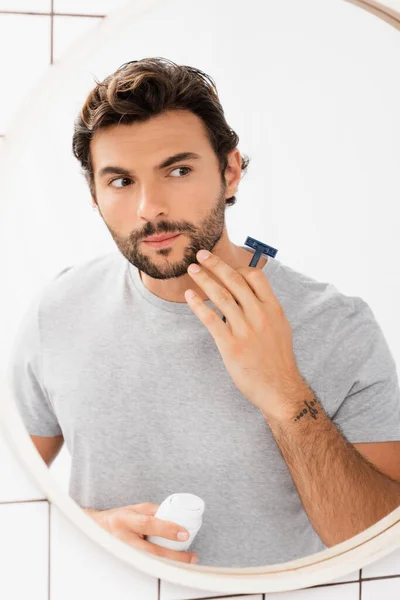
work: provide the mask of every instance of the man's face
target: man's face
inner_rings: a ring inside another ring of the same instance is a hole
[[[168,279],[187,275],[187,267],[196,260],[196,253],[203,248],[212,251],[219,240],[226,237],[225,220],[226,199],[234,194],[240,161],[237,149],[228,156],[234,158],[236,179],[232,185],[226,187],[221,177],[217,158],[207,137],[202,120],[189,111],[179,110],[158,115],[145,122],[114,126],[96,132],[91,143],[91,154],[97,203],[99,211],[121,253],[139,270],[156,279]],[[172,244],[163,248],[157,248],[143,242],[148,236],[182,233]],[[183,152],[195,153],[200,156],[195,159],[183,159],[161,169],[156,167],[170,157]],[[117,168],[112,172],[101,174],[102,169],[109,166]]]

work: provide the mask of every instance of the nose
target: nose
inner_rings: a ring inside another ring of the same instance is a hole
[[[165,214],[167,210],[167,203],[166,198],[164,198],[159,188],[154,185],[141,186],[138,204],[138,216],[144,218],[149,221],[153,221],[156,216],[160,214]]]

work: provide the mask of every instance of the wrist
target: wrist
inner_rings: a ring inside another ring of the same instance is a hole
[[[282,423],[296,423],[308,417],[307,420],[314,420],[322,408],[316,396],[311,388],[303,381],[301,381],[289,391],[277,395],[274,399],[270,398],[262,405],[261,412],[268,422],[272,421]]]

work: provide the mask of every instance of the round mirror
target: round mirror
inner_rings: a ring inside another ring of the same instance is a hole
[[[364,566],[400,547],[400,393],[397,371],[400,349],[397,331],[400,291],[395,278],[398,249],[397,224],[393,216],[398,197],[398,80],[399,38],[393,9],[384,19],[349,2],[307,0],[241,4],[224,1],[193,6],[178,1],[127,6],[109,17],[61,62],[52,66],[7,133],[2,167],[3,195],[1,234],[3,269],[2,427],[11,446],[45,495],[88,535],[124,561],[152,575],[184,585],[222,592],[282,591],[324,582]],[[176,538],[181,528],[189,531],[189,543]],[[198,274],[187,272],[190,264],[203,266]],[[212,252],[204,264],[197,252]],[[149,238],[174,236],[163,243]]]

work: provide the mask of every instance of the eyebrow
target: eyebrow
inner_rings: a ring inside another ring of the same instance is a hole
[[[183,160],[191,160],[200,159],[201,156],[193,152],[182,152],[169,157],[153,168],[156,170],[161,170],[165,168]],[[124,168],[117,166],[113,166],[109,165],[111,166],[106,166],[100,169],[98,173],[99,179],[109,174],[119,174],[131,177],[134,173]]]

